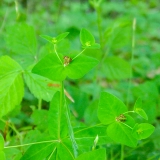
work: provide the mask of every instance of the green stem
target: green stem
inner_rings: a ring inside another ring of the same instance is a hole
[[[58,139],[61,140],[60,131],[61,133],[61,122],[62,110],[64,99],[64,83],[62,80],[61,84],[60,95],[60,100],[59,113],[58,126]]]
[[[100,8],[98,5],[95,9],[97,14],[97,24],[98,28],[99,36],[101,47],[103,50],[103,38],[102,34],[101,21],[101,13]]]
[[[62,65],[63,65],[63,63],[58,54],[56,48],[56,44],[54,44],[54,50],[58,58]]]
[[[28,146],[36,144],[48,143],[55,142],[60,142],[57,140],[52,140],[48,141],[44,141],[36,142],[25,144],[13,146],[8,146],[3,148],[14,148],[21,147]]]
[[[136,24],[136,18],[133,19],[132,28],[132,42],[131,57],[131,71],[129,81],[127,95],[127,100],[126,104],[128,107],[129,100],[129,96],[130,94],[129,93],[131,85],[132,75],[132,70],[134,55],[135,42],[135,38]]]
[[[128,112],[124,112],[123,114],[134,113],[136,112],[134,111],[126,111]]]
[[[41,110],[42,108],[42,99],[38,99],[38,110]]]
[[[69,114],[70,116],[70,111],[67,104],[65,97],[64,99],[65,103],[66,115],[68,126],[69,132],[69,136],[71,140],[72,144],[72,147],[74,152],[74,156],[77,157],[78,155],[78,150],[77,152],[78,148],[74,135],[73,129],[71,123],[70,118]]]
[[[83,53],[86,49],[85,47],[81,52],[72,59],[73,61],[75,59]]]
[[[124,160],[124,145],[122,143],[121,148],[121,156],[120,160]]]

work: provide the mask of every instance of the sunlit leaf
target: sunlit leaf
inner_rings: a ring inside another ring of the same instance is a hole
[[[98,117],[100,121],[104,124],[109,124],[116,121],[116,117],[120,115],[121,114],[122,114],[127,111],[127,107],[125,106],[123,102],[113,95],[109,93],[105,92],[102,92],[101,94],[99,103],[98,108]]]
[[[154,132],[155,128],[154,126],[148,123],[142,123],[140,124],[136,124],[134,128],[133,129],[132,133],[135,138],[139,140],[148,138],[153,132]]]
[[[22,69],[17,62],[16,62],[9,57],[8,56],[4,56],[0,58],[0,109],[1,107],[0,113],[0,117],[4,116],[12,110],[13,110],[16,105],[20,104],[21,101],[24,93],[23,82],[23,80],[21,75]]]
[[[83,159],[88,160],[106,160],[106,150],[104,149],[99,149],[95,150],[81,154],[80,156],[75,159],[77,160],[85,160]]]
[[[31,92],[36,98],[41,99],[48,101],[52,101],[51,100],[56,91],[58,91],[60,88],[60,83],[58,82],[52,81],[47,78],[40,76],[36,74],[31,73],[30,71],[26,71],[24,74],[25,81]]]
[[[32,71],[32,72],[48,78],[54,81],[63,81],[67,76],[71,79],[78,79],[82,77],[87,73],[94,67],[98,64],[98,60],[95,59],[90,57],[84,56],[82,56],[82,55],[76,58],[72,61],[66,66],[65,67],[63,63],[62,65],[60,61],[55,54],[49,54],[38,62],[34,67]]]

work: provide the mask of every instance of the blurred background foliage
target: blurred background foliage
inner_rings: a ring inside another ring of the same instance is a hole
[[[35,50],[40,58],[47,54],[51,48],[39,35],[46,34],[44,35],[55,36],[64,32],[70,32],[69,36],[58,47],[58,52],[65,54],[80,51],[81,47],[79,39],[79,35],[81,28],[86,28],[96,37],[96,41],[101,43],[101,50],[86,50],[84,54],[99,58],[100,64],[93,70],[83,78],[78,80],[72,80],[68,79],[65,83],[65,87],[76,103],[70,103],[70,107],[73,114],[82,125],[92,125],[98,123],[97,112],[98,99],[101,91],[107,91],[114,94],[126,103],[131,110],[138,96],[143,99],[143,108],[149,116],[149,122],[153,123],[156,127],[155,133],[148,139],[140,143],[138,148],[133,150],[126,149],[128,154],[125,158],[131,160],[140,157],[136,159],[145,159],[149,157],[154,157],[151,159],[158,159],[160,151],[159,131],[160,129],[160,11],[160,2],[156,0],[100,0],[101,4],[94,5],[92,0],[33,0],[0,0],[0,56],[4,55],[8,55],[14,58],[21,63],[21,58],[20,60],[15,56],[14,51],[10,49],[10,45],[14,45],[12,39],[21,35],[21,31],[16,25],[23,23],[33,26],[36,32],[37,42],[38,46]],[[13,112],[9,114],[10,120],[21,132],[36,127],[43,132],[47,123],[45,120],[47,116],[48,102],[42,101],[42,111],[35,110],[38,100],[32,95],[26,86],[25,95],[22,104],[16,108]],[[132,26],[134,17],[136,20],[135,43],[134,49],[132,46],[133,31]],[[3,133],[6,129],[4,123],[0,121],[0,129]],[[112,154],[116,153],[120,146],[112,146]],[[7,138],[14,141],[11,135],[14,133],[9,133]],[[28,35],[33,32],[29,30],[24,34]],[[80,123],[72,123],[76,127]],[[130,70],[132,67],[132,76],[130,76]],[[138,117],[134,117],[139,121],[142,120]],[[27,64],[31,64],[28,60]],[[39,123],[42,119],[43,123]],[[15,48],[20,51],[19,48]],[[39,132],[35,134],[41,134]]]

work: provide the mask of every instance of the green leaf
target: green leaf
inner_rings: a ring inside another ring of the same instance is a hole
[[[84,48],[89,47],[95,44],[95,39],[93,35],[87,30],[83,28],[80,33],[80,38],[81,44],[82,44]]]
[[[72,149],[71,144],[70,142],[63,142],[59,143],[59,145],[57,147],[57,157],[56,155],[57,159],[58,160],[64,160],[62,159],[67,160],[75,160],[75,157],[74,157]]]
[[[22,23],[23,24],[18,24],[8,28],[7,33],[7,37],[6,39],[7,45],[14,54],[12,54],[15,59],[25,68],[30,65],[36,60],[37,48],[37,44],[35,32],[33,27]]]
[[[4,149],[4,140],[2,135],[0,133],[0,151]]]
[[[76,58],[72,61],[71,61],[69,65],[65,66],[61,64],[61,63],[57,57],[57,56],[53,54],[50,54],[48,55],[42,59],[36,64],[32,70],[32,72],[48,78],[54,81],[63,81],[67,76],[72,79],[77,79],[82,77],[87,73],[94,67],[98,64],[98,61],[95,59],[90,57],[84,56],[82,56],[82,55]]]
[[[4,56],[0,58],[0,104],[1,108],[0,113],[0,117],[4,116],[5,115],[15,108],[16,105],[20,104],[21,101],[24,93],[23,80],[21,75],[22,69],[17,62],[16,62],[9,57],[8,56]]]
[[[51,43],[56,44],[64,39],[69,33],[70,32],[67,32],[63,33],[59,35],[56,37],[52,37],[45,35],[40,35],[41,37],[45,39]]]
[[[147,120],[148,120],[148,117],[144,110],[140,107],[142,107],[142,100],[139,98],[138,98],[134,106],[134,111],[143,118]]]
[[[77,79],[81,78],[86,74],[93,68],[98,64],[98,60],[87,56],[82,56],[82,55],[78,57],[71,62],[70,65],[66,66],[66,72],[68,77],[72,79]]]
[[[30,147],[29,148],[25,153],[20,160],[43,160],[49,156],[50,156],[50,154],[54,151],[56,147],[56,143],[50,142],[43,142],[45,143],[35,144]]]
[[[106,150],[104,149],[98,149],[96,150],[95,150],[81,154],[80,156],[75,159],[77,160],[106,160]]]
[[[40,76],[36,74],[31,73],[30,71],[26,71],[24,74],[24,78],[26,83],[29,88],[29,89],[34,96],[39,99],[42,99],[46,101],[51,101],[52,98],[56,91],[58,91],[60,88],[60,83],[58,82],[52,81],[44,77]]]
[[[65,112],[64,104],[64,100],[62,99],[60,99],[60,92],[57,92],[54,96],[50,104],[50,106],[48,116],[48,121],[49,131],[50,135],[56,139],[59,139],[61,137],[65,137],[67,134],[68,128]],[[61,102],[62,100],[62,104]]]
[[[67,32],[63,33],[59,35],[56,37],[57,43],[64,39],[69,33],[70,32]]]
[[[107,78],[111,80],[121,80],[123,79],[130,78],[131,74],[131,68],[130,64],[126,61],[120,58],[116,57],[112,56],[114,57],[108,57],[106,58],[102,69],[104,73],[105,73]]]
[[[132,135],[132,129],[130,127],[135,123],[133,119],[129,116],[127,116],[127,118],[126,122],[122,123],[124,122],[116,122],[109,125],[107,129],[107,133],[110,138],[116,142],[119,143],[126,145],[130,147],[136,147],[137,143],[137,141]]]
[[[6,160],[5,153],[2,151],[0,151],[0,160]]]
[[[116,121],[116,117],[125,112],[127,112],[127,108],[123,102],[113,95],[109,93],[105,92],[102,92],[100,98],[98,109],[98,117],[101,122],[105,124],[109,124],[112,123]]]
[[[133,129],[132,133],[135,138],[139,140],[148,138],[153,132],[154,132],[155,128],[153,125],[146,123],[142,123],[140,124],[136,124],[134,128]]]

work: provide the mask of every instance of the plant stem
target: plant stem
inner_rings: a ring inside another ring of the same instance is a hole
[[[126,111],[128,112],[124,112],[123,114],[134,113],[136,111]]]
[[[61,84],[60,95],[60,100],[59,113],[58,126],[58,139],[61,140],[60,131],[61,133],[61,120],[62,110],[64,99],[64,83],[62,80]]]
[[[129,93],[131,85],[132,74],[132,70],[134,55],[135,42],[135,38],[136,24],[136,18],[133,19],[132,28],[132,42],[131,57],[131,71],[129,81],[127,95],[127,100],[126,104],[128,107],[129,99]]]
[[[41,110],[42,108],[42,99],[38,99],[38,110]]]
[[[124,145],[122,143],[121,148],[121,156],[120,160],[124,160]]]
[[[101,21],[101,13],[99,5],[95,8],[97,15],[97,23],[99,35],[100,43],[102,50],[103,48],[103,38],[102,34]]]
[[[13,146],[8,146],[3,148],[14,148],[27,146],[37,144],[47,143],[56,142],[60,142],[57,140],[51,140],[49,141],[44,141],[36,142],[25,144]]]
[[[83,53],[86,49],[85,47],[81,52],[72,59],[73,61],[75,59]]]
[[[70,117],[69,115],[70,111],[67,104],[65,97],[64,99],[65,103],[66,115],[68,126],[69,132],[69,136],[71,140],[72,144],[72,147],[74,152],[74,156],[77,157],[78,155],[78,150],[77,152],[78,148],[74,135],[73,129],[71,124]]]
[[[54,50],[58,58],[62,65],[63,65],[63,63],[58,54],[56,48],[56,44],[54,44]]]

